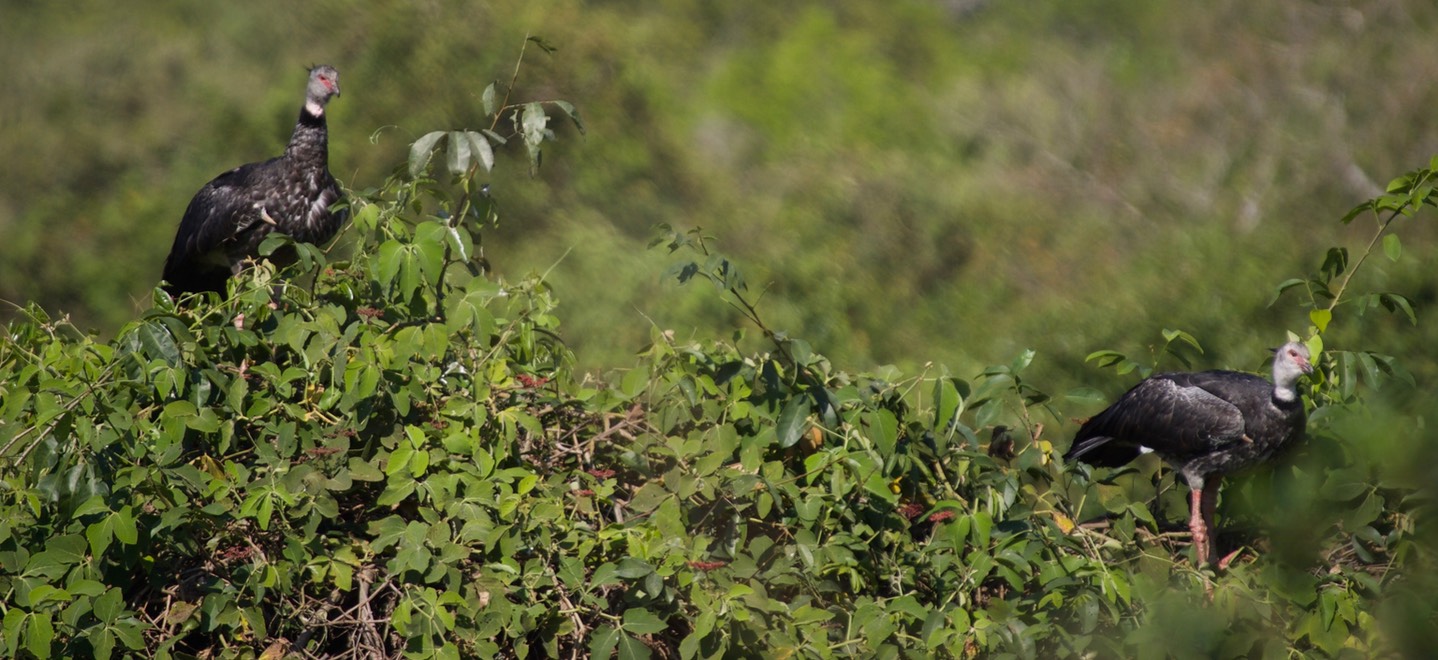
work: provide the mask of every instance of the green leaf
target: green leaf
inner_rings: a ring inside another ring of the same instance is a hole
[[[834,613],[829,611],[813,607],[809,605],[802,605],[793,611],[792,616],[792,623],[795,625],[803,625],[826,622],[834,618]]]
[[[897,503],[899,499],[899,495],[891,488],[891,480],[885,476],[883,472],[879,469],[871,468],[864,478],[864,487],[866,491],[891,503]]]
[[[114,623],[125,609],[122,591],[117,588],[110,588],[102,595],[94,600],[93,607],[94,614],[103,622],[107,624]]]
[[[273,231],[264,238],[257,249],[258,253],[263,256],[271,256],[274,252],[282,247],[295,244],[295,240],[291,237],[279,231]]]
[[[448,133],[449,139],[447,151],[447,166],[450,173],[456,176],[464,174],[469,167],[471,156],[471,142],[465,133],[461,131],[452,131]]]
[[[979,427],[983,427],[990,426],[995,424],[999,416],[1003,411],[1003,403],[1001,399],[994,398],[986,401],[979,406],[975,414],[975,424]]]
[[[1395,313],[1401,311],[1408,319],[1412,324],[1416,325],[1417,321],[1416,314],[1409,300],[1403,296],[1396,294],[1386,293],[1379,295],[1379,302],[1390,312]]]
[[[275,497],[270,494],[263,494],[260,497],[256,514],[256,519],[261,530],[268,530],[275,506]]]
[[[619,641],[617,657],[620,660],[647,660],[652,657],[649,647],[641,641],[634,637],[629,635],[621,635]]]
[[[1124,354],[1111,350],[1098,350],[1086,355],[1085,362],[1097,362],[1100,368],[1106,368],[1122,362],[1127,359]]]
[[[1429,201],[1435,189],[1434,185],[1430,183],[1426,183],[1415,187],[1409,196],[1409,203],[1416,209],[1425,203]]]
[[[541,164],[541,144],[545,137],[547,129],[548,118],[544,111],[541,103],[535,102],[526,104],[522,113],[521,126],[521,132],[530,156],[532,170],[538,168]]]
[[[899,435],[899,422],[892,412],[886,409],[880,409],[867,414],[868,420],[867,427],[872,441],[880,456],[886,459],[894,454]]]
[[[581,134],[585,134],[585,128],[582,122],[578,111],[571,103],[561,100],[555,100],[552,103],[561,109],[572,121]]]
[[[1291,278],[1281,283],[1276,287],[1274,295],[1267,306],[1271,307],[1275,304],[1285,291],[1291,288],[1304,285],[1308,280],[1297,278]]]
[[[1376,210],[1372,201],[1368,201],[1360,204],[1349,210],[1341,219],[1342,224],[1349,224],[1358,216],[1366,212]]]
[[[38,584],[23,595],[23,600],[28,602],[28,605],[34,607],[49,601],[53,601],[61,603],[67,603],[73,600],[74,596],[65,590],[57,588],[49,584]]]
[[[508,139],[490,129],[481,129],[481,131],[493,144],[502,145],[508,144]]]
[[[396,240],[391,239],[380,245],[377,250],[376,271],[375,276],[380,284],[387,287],[392,283],[402,267],[405,257],[403,244]]]
[[[591,634],[589,646],[589,657],[594,658],[610,658],[619,641],[622,632],[617,628],[607,624],[599,625]]]
[[[1343,517],[1343,525],[1345,529],[1352,530],[1361,529],[1374,521],[1383,513],[1385,501],[1383,497],[1375,493],[1371,493],[1355,507],[1345,510]]]
[[[45,550],[30,557],[25,571],[57,576],[63,574],[69,567],[83,562],[89,545],[86,537],[76,534],[54,537],[46,545]]]
[[[428,469],[430,457],[429,452],[424,450],[416,450],[409,461],[409,473],[417,478],[424,476]]]
[[[981,548],[987,547],[991,537],[991,532],[993,525],[993,518],[987,512],[979,512],[972,515],[972,527],[971,534],[974,545]]]
[[[641,559],[633,557],[626,557],[620,561],[615,572],[621,577],[627,579],[638,579],[646,576],[654,572],[653,566]]]
[[[479,161],[486,171],[492,171],[495,161],[494,153],[490,142],[483,133],[468,130],[465,134],[469,142],[472,153],[475,154]]]
[[[105,593],[106,585],[98,581],[71,576],[71,579],[67,581],[67,589],[73,596],[82,596],[97,597]]]
[[[186,426],[191,429],[207,434],[213,434],[219,431],[221,423],[214,409],[209,407],[197,410],[197,414],[186,421]]]
[[[776,432],[780,447],[787,448],[797,444],[807,426],[807,417],[810,411],[811,403],[807,396],[797,395],[789,399],[779,415]]]
[[[1319,333],[1324,333],[1332,318],[1332,312],[1327,309],[1312,309],[1309,314],[1311,320]]]
[[[98,557],[103,555],[113,539],[113,518],[107,516],[101,520],[87,526],[85,534],[90,546],[91,553]]]
[[[110,513],[110,509],[106,503],[104,497],[96,496],[88,499],[75,510],[71,515],[76,518],[92,515],[98,513]]]
[[[138,541],[138,531],[132,507],[127,505],[113,514],[114,523],[113,530],[116,539],[127,545],[135,545]]]
[[[116,636],[125,644],[128,649],[137,651],[145,648],[143,633],[148,629],[132,618],[128,618],[116,624],[112,629]]]
[[[169,330],[160,324],[153,322],[147,322],[138,327],[136,332],[145,355],[152,359],[161,359],[170,366],[177,367],[183,364],[179,348]]]
[[[1018,356],[1013,360],[1010,366],[1011,371],[1016,375],[1028,367],[1036,355],[1036,351],[1032,349],[1026,349]]]
[[[1391,261],[1396,262],[1400,259],[1402,251],[1401,242],[1397,234],[1390,233],[1383,238],[1383,247],[1385,254]]]
[[[647,609],[637,608],[631,608],[624,611],[622,627],[626,632],[636,635],[655,634],[667,629],[668,625]]]
[[[407,469],[410,465],[416,450],[413,446],[407,444],[403,444],[390,453],[386,466],[385,471],[386,476],[394,477]]]
[[[40,658],[49,658],[51,654],[51,645],[55,632],[50,615],[47,613],[31,612],[26,633],[26,647],[31,653]]]
[[[963,411],[963,400],[951,378],[938,378],[935,382],[933,397],[935,404],[935,415],[932,425],[933,430],[938,433],[952,433],[959,416]]]
[[[492,82],[482,91],[481,99],[485,114],[492,117],[497,111],[497,105],[496,83]]]
[[[1324,630],[1329,630],[1331,629],[1336,611],[1336,596],[1334,591],[1330,589],[1322,589],[1319,593],[1319,605],[1321,621]]]
[[[1348,249],[1339,247],[1332,247],[1326,252],[1324,261],[1320,267],[1320,270],[1329,281],[1345,272],[1348,266],[1349,260]]]
[[[22,635],[22,629],[26,624],[29,614],[18,607],[10,607],[5,613],[3,621],[5,648],[5,655],[9,657],[16,657]]]
[[[708,633],[702,634],[695,632],[686,636],[681,642],[679,646],[679,657],[683,660],[688,660],[699,655],[700,645]],[[705,615],[701,614],[701,617]]]
[[[87,636],[92,646],[94,653],[93,657],[97,660],[107,660],[112,656],[115,643],[115,635],[107,628],[94,628]]]
[[[1185,331],[1174,329],[1163,329],[1162,333],[1168,343],[1179,341],[1190,346],[1201,354],[1204,352],[1197,339],[1189,333]]]
[[[434,131],[423,136],[412,144],[410,151],[408,162],[409,171],[411,178],[419,178],[428,164],[436,144],[447,134],[443,131]]]
[[[378,225],[380,214],[380,207],[375,204],[365,204],[354,216],[353,222],[356,226],[365,231],[373,231]]]
[[[415,246],[421,268],[431,283],[437,281],[444,262],[444,247],[449,231],[447,224],[441,222],[427,221],[416,227],[414,248]]]
[[[627,399],[632,399],[645,391],[649,384],[649,374],[645,369],[635,369],[629,370],[621,380],[620,387],[620,393]]]
[[[385,474],[371,463],[358,457],[353,457],[348,461],[347,465],[350,476],[356,481],[373,482],[384,480]]]
[[[474,453],[478,449],[474,439],[467,433],[460,432],[446,434],[441,441],[446,451],[462,456],[467,457]]]

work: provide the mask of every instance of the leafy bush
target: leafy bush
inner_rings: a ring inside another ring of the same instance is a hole
[[[429,134],[381,188],[352,193],[354,257],[340,262],[301,244],[301,263],[281,274],[262,264],[236,279],[228,296],[176,301],[157,291],[152,309],[104,344],[31,305],[0,341],[0,448],[4,456],[0,559],[5,654],[13,656],[308,657],[699,657],[1096,656],[1375,655],[1419,650],[1433,622],[1431,545],[1423,542],[1433,494],[1422,470],[1391,481],[1391,450],[1406,445],[1422,421],[1390,418],[1372,389],[1402,387],[1402,361],[1364,350],[1322,346],[1337,312],[1387,308],[1417,322],[1412,303],[1393,293],[1353,295],[1348,283],[1376,246],[1400,259],[1392,223],[1435,201],[1431,182],[1438,163],[1400,179],[1365,209],[1389,213],[1358,260],[1334,250],[1316,275],[1282,284],[1279,293],[1304,291],[1321,369],[1310,385],[1312,440],[1295,460],[1226,490],[1221,542],[1244,551],[1224,575],[1194,569],[1184,557],[1186,538],[1165,521],[1181,520],[1186,500],[1155,460],[1100,474],[1064,470],[1055,440],[1069,413],[1098,405],[1091,390],[1053,398],[1026,377],[1034,350],[966,379],[934,364],[917,374],[839,370],[805,341],[768,327],[738,268],[702,232],[665,229],[657,241],[679,259],[670,274],[681,282],[708,282],[759,331],[685,341],[656,326],[633,366],[603,377],[577,373],[559,331],[558,301],[541,276],[509,282],[485,274],[481,236],[500,216],[484,182],[499,143],[520,138],[536,167],[550,107],[578,120],[567,104],[512,104],[485,93],[489,128]],[[1202,345],[1190,334],[1171,330],[1156,355],[1187,356]],[[1155,367],[1107,350],[1093,357],[1123,373]]]

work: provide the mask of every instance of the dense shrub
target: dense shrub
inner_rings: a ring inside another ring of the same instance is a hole
[[[157,291],[152,309],[104,343],[31,306],[0,340],[0,508],[0,585],[7,656],[348,657],[736,657],[1381,655],[1419,650],[1433,618],[1427,527],[1433,492],[1424,472],[1394,472],[1389,450],[1413,442],[1422,421],[1390,417],[1372,389],[1405,392],[1402,361],[1362,349],[1322,345],[1330,323],[1361,324],[1365,310],[1386,308],[1417,321],[1407,298],[1348,290],[1351,276],[1376,249],[1401,258],[1392,223],[1433,200],[1430,168],[1408,175],[1363,209],[1380,213],[1373,243],[1351,263],[1347,251],[1331,251],[1317,274],[1280,285],[1280,300],[1310,309],[1305,338],[1323,354],[1306,396],[1313,409],[1310,444],[1278,468],[1229,484],[1220,543],[1239,554],[1223,575],[1193,569],[1180,531],[1185,496],[1154,459],[1115,471],[1066,470],[1059,460],[1069,417],[1097,407],[1092,390],[1052,397],[1026,378],[1034,350],[969,377],[933,364],[919,373],[844,371],[803,340],[768,327],[738,268],[702,232],[665,229],[655,243],[674,254],[677,281],[711,283],[751,324],[691,340],[657,327],[631,367],[602,376],[574,373],[553,293],[539,275],[511,282],[485,274],[481,236],[499,217],[484,181],[499,141],[522,139],[536,167],[550,111],[578,119],[567,104],[513,104],[485,93],[491,127],[426,135],[383,187],[352,193],[354,257],[340,261],[304,245],[300,264],[281,274],[262,264],[236,279],[228,296],[176,301]],[[1092,359],[1125,374],[1196,354],[1197,338],[1171,330],[1150,361],[1101,350]]]

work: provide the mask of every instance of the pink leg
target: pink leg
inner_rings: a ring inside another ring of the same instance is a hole
[[[1203,497],[1204,489],[1190,490],[1191,508],[1191,514],[1189,524],[1192,540],[1196,555],[1196,565],[1202,567],[1206,565],[1208,561],[1207,545],[1208,547],[1207,527],[1203,515]]]
[[[1215,478],[1207,481],[1201,490],[1191,492],[1191,513],[1190,526],[1196,551],[1197,565],[1201,567],[1209,566],[1214,556],[1214,545],[1212,531],[1220,480]]]

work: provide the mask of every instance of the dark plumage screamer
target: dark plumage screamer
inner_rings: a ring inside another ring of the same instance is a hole
[[[226,280],[241,269],[246,259],[257,257],[258,246],[269,233],[277,230],[304,242],[324,243],[334,236],[343,221],[343,214],[331,212],[330,206],[341,198],[340,188],[328,169],[327,128],[324,108],[331,98],[340,95],[337,71],[332,66],[322,65],[310,68],[305,101],[284,154],[263,162],[247,164],[219,175],[199,190],[187,207],[162,274],[171,295],[187,292],[214,291],[224,293]],[[284,263],[295,257],[277,253],[271,259]]]
[[[1207,565],[1213,559],[1213,540],[1210,533],[1221,476],[1260,463],[1304,436],[1305,410],[1294,386],[1301,375],[1311,373],[1310,353],[1302,343],[1289,342],[1275,351],[1272,383],[1254,375],[1229,371],[1161,374],[1145,379],[1119,398],[1115,403],[1083,424],[1064,458],[1103,467],[1118,467],[1149,451],[1155,452],[1176,469],[1190,487],[1190,526],[1199,566]]]

